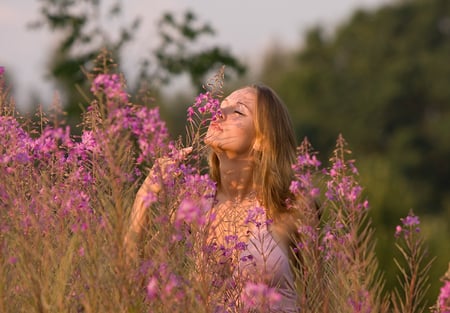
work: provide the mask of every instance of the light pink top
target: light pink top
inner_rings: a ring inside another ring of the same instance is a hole
[[[246,275],[249,275],[250,280],[256,279],[265,283],[270,287],[275,289],[282,297],[280,301],[276,305],[271,307],[273,312],[280,312],[295,313],[299,312],[297,305],[297,295],[294,283],[294,276],[291,269],[289,261],[288,252],[284,250],[282,245],[274,237],[268,228],[266,224],[262,224],[253,230],[246,248],[241,254],[241,258],[239,270]],[[251,261],[248,260],[248,255],[251,255]]]

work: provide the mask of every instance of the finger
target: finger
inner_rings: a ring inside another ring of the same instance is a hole
[[[188,155],[192,152],[193,148],[191,147],[188,147],[181,149],[177,151],[173,154],[173,160],[177,161],[181,161],[185,160]]]
[[[187,157],[193,150],[193,149],[192,145],[191,147],[187,147],[180,150],[181,158],[183,159]]]

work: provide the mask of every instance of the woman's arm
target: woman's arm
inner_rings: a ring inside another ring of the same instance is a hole
[[[133,259],[137,257],[137,246],[144,228],[147,223],[147,216],[146,212],[149,202],[152,198],[156,198],[163,188],[164,181],[170,173],[176,163],[184,159],[192,150],[192,146],[179,151],[179,155],[174,158],[162,158],[157,160],[143,183],[137,193],[132,207],[130,219],[129,227],[125,235],[124,243],[126,255]]]
[[[162,188],[162,182],[156,179],[153,167],[152,169],[139,189],[137,193],[132,207],[129,227],[126,233],[124,241],[125,248],[127,256],[135,259],[137,255],[137,243],[138,243],[144,227],[146,223],[146,211],[149,197],[158,195]]]

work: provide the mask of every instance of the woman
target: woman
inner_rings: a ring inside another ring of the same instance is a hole
[[[209,241],[218,245],[224,245],[227,237],[234,236],[246,244],[241,256],[251,256],[252,267],[240,260],[235,271],[251,280],[258,279],[277,290],[282,297],[273,308],[273,312],[297,312],[297,301],[294,283],[294,275],[290,265],[292,253],[291,244],[296,232],[296,209],[292,209],[294,203],[298,203],[289,190],[293,175],[291,166],[296,159],[296,143],[291,121],[285,106],[273,90],[263,85],[252,85],[235,91],[223,100],[216,118],[210,124],[204,141],[211,149],[209,161],[211,178],[217,183],[216,195],[211,210],[215,217],[213,224],[209,229]],[[144,183],[135,201],[131,228],[138,233],[141,226],[143,196],[148,191],[158,192],[160,188],[157,184]]]

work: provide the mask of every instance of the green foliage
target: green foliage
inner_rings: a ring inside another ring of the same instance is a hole
[[[177,21],[173,14],[167,12],[158,23],[160,36],[162,39],[162,44],[154,52],[160,66],[160,70],[158,75],[163,82],[169,82],[171,76],[181,74],[185,72],[189,75],[192,85],[202,89],[202,85],[206,77],[225,64],[228,70],[233,70],[239,75],[245,74],[245,66],[238,61],[230,52],[225,49],[216,46],[209,48],[205,48],[197,52],[189,48],[203,35],[214,36],[214,31],[209,24],[195,25],[197,18],[193,12],[187,10],[182,21]]]
[[[93,67],[92,61],[99,55],[102,49],[106,48],[114,55],[114,59],[118,59],[125,44],[131,41],[140,24],[140,20],[136,18],[128,25],[120,27],[116,32],[120,35],[116,38],[112,38],[110,31],[103,21],[105,17],[109,19],[119,18],[122,11],[121,3],[117,2],[106,8],[99,0],[75,1],[67,0],[63,1],[47,0],[41,0],[41,19],[31,24],[35,28],[47,27],[53,32],[61,36],[50,60],[48,76],[56,82],[58,89],[62,94],[66,104],[66,110],[69,116],[69,123],[75,125],[82,121],[78,118],[84,109],[85,95],[88,91],[89,83],[86,79],[86,71],[91,71]]]
[[[448,220],[450,180],[450,166],[448,161],[450,154],[450,64],[450,3],[445,0],[413,0],[396,2],[374,11],[358,11],[346,22],[340,25],[335,33],[328,34],[320,27],[313,28],[306,34],[304,44],[296,53],[274,52],[267,61],[261,77],[278,91],[289,107],[299,136],[307,135],[320,151],[330,151],[336,133],[341,132],[351,144],[356,156],[361,162],[361,179],[368,188],[368,195],[373,207],[372,213],[378,232],[388,231],[405,212],[411,208],[420,213],[442,216],[446,222],[440,230],[440,236],[430,232],[429,240],[435,242],[435,249],[441,251],[435,263],[440,272],[444,271],[447,260],[440,256],[448,245],[444,238],[449,238]],[[388,268],[389,251],[393,249],[389,242],[382,240],[377,248],[386,255],[380,257],[384,267]]]

